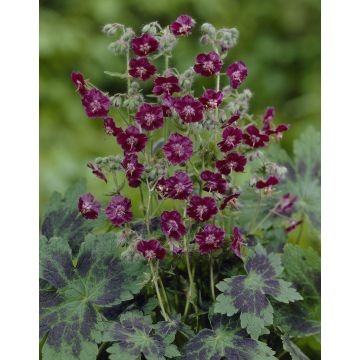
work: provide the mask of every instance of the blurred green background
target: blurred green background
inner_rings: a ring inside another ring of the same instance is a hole
[[[89,120],[85,115],[79,98],[70,80],[71,70],[79,70],[96,85],[112,92],[124,90],[125,81],[103,75],[103,70],[122,71],[125,66],[124,59],[113,55],[106,49],[111,40],[100,32],[105,23],[118,22],[133,27],[138,33],[144,24],[157,19],[162,25],[170,24],[179,14],[190,14],[198,23],[191,37],[181,40],[175,51],[172,65],[183,70],[191,65],[197,52],[203,49],[197,44],[200,25],[207,21],[218,27],[237,27],[240,32],[240,40],[236,48],[231,50],[225,64],[241,58],[246,64],[250,73],[245,85],[255,93],[250,107],[253,113],[262,114],[266,106],[273,105],[277,111],[276,122],[283,121],[293,125],[281,145],[290,151],[292,147],[292,142],[307,125],[312,124],[315,128],[320,128],[320,1],[316,0],[172,0],[40,0],[40,208],[42,214],[46,201],[54,190],[63,191],[78,178],[87,177],[89,190],[104,192],[103,184],[91,174],[85,164],[96,157],[118,153],[118,145],[104,133],[101,121]]]

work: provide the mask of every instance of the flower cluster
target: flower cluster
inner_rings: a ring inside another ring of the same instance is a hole
[[[245,179],[252,175],[253,165],[261,156],[258,149],[268,147],[272,141],[278,141],[289,126],[285,124],[274,126],[275,109],[269,106],[260,120],[247,113],[252,94],[248,89],[238,90],[246,81],[249,69],[241,59],[229,64],[225,61],[228,51],[235,46],[239,35],[236,29],[216,29],[210,24],[203,24],[201,43],[210,48],[196,56],[191,67],[182,72],[171,67],[172,50],[180,39],[192,35],[196,21],[187,15],[181,15],[166,28],[155,22],[145,25],[139,34],[121,24],[109,24],[104,27],[105,34],[112,36],[120,32],[121,36],[109,46],[116,55],[125,53],[127,69],[125,73],[107,73],[127,81],[127,93],[110,95],[91,84],[81,73],[73,72],[71,78],[76,90],[81,97],[87,117],[102,119],[105,133],[112,136],[118,145],[119,155],[91,162],[87,165],[98,178],[106,182],[113,177],[115,186],[104,212],[113,226],[129,229],[127,223],[142,222],[147,230],[138,235],[136,249],[149,261],[164,259],[167,253],[187,255],[196,250],[201,254],[209,254],[220,249],[229,241],[227,248],[239,257],[247,235],[255,229],[250,226],[245,229],[230,225],[224,219],[231,217],[231,211],[239,209],[242,190],[234,184],[234,179]],[[256,171],[246,191],[270,197],[282,179],[282,175],[265,167]],[[285,194],[270,213],[289,218],[289,222],[283,230],[290,232],[300,223],[290,218],[297,199],[292,194]],[[80,196],[78,207],[82,216],[88,219],[96,219],[102,208],[90,193]],[[195,77],[200,80],[205,78],[213,81],[214,85],[197,94],[192,87]],[[133,214],[132,203],[127,186],[131,188],[138,188],[141,205]],[[145,96],[140,89],[143,81],[151,81],[151,94]],[[165,63],[162,71],[159,66],[154,60],[162,57]],[[164,200],[173,208],[163,211]],[[157,228],[153,231],[153,222],[158,220]]]

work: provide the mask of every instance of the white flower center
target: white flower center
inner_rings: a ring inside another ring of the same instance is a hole
[[[235,137],[234,135],[230,135],[232,136],[228,136],[225,141],[226,144],[229,145],[234,145]]]
[[[117,216],[121,216],[121,217],[125,215],[125,207],[123,205],[119,205],[116,209],[116,211],[115,211]]]
[[[91,204],[87,202],[84,202],[82,206],[81,211],[84,215],[85,214],[91,211]]]
[[[192,116],[196,115],[195,114],[195,109],[189,105],[186,105],[183,110],[183,114],[184,113],[186,118]]]
[[[214,244],[216,239],[214,235],[213,234],[209,234],[211,235],[206,236],[205,241],[205,243],[209,245]]]
[[[141,77],[145,74],[146,74],[147,70],[143,67],[137,67],[136,69],[136,73]]]
[[[92,112],[95,112],[101,109],[101,103],[97,100],[93,100],[95,101],[91,102],[90,107]]]
[[[191,30],[191,26],[186,24],[183,24],[179,29],[179,33],[186,33],[190,28]]]
[[[131,149],[132,149],[135,144],[137,143],[137,139],[133,136],[131,136],[126,140],[128,144],[129,144]]]
[[[142,52],[146,54],[150,51],[151,47],[148,43],[143,43],[145,44],[141,44],[140,47],[139,47]]]
[[[145,250],[145,257],[147,260],[152,259],[156,256],[155,252],[152,250]]]
[[[174,188],[176,192],[176,194],[178,194],[185,191],[185,189],[186,189],[184,185],[180,183],[179,183],[175,185]]]
[[[126,170],[132,175],[133,173],[136,169],[135,165],[132,163],[128,163],[127,166]]]
[[[150,113],[146,113],[146,115],[144,117],[145,122],[147,126],[153,125],[152,124],[155,120],[155,115]]]
[[[169,231],[176,230],[178,229],[178,225],[176,221],[174,220],[169,220],[168,223]]]
[[[198,205],[196,209],[196,212],[200,219],[201,220],[202,220],[203,214],[208,210],[206,205]]]
[[[180,157],[181,156],[183,156],[185,152],[183,146],[180,144],[174,144],[172,147],[173,150],[176,155]]]
[[[234,80],[240,81],[241,79],[241,73],[238,69],[237,71],[233,72],[231,76]]]
[[[211,61],[205,61],[202,66],[203,66],[204,69],[210,71],[214,69],[214,63]]]

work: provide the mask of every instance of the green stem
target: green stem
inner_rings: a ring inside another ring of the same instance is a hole
[[[128,48],[126,55],[126,66],[127,82],[127,93],[129,92],[131,81],[129,73],[129,67],[130,55],[130,51]]]
[[[147,178],[146,183],[147,181],[148,193],[148,199],[146,211],[146,224],[148,236],[150,236],[150,216],[151,198],[151,191],[149,183]]]
[[[143,192],[142,185],[140,185],[139,188],[140,195],[142,207],[142,209],[144,217],[146,217],[146,212],[145,205],[144,196]]]
[[[105,349],[109,346],[109,342],[103,342],[100,346],[98,350],[97,359],[101,358],[100,357],[100,356]]]
[[[253,219],[250,226],[250,235],[254,230],[254,226],[256,222],[257,217],[260,210],[262,200],[261,191],[260,189],[260,195],[259,199],[254,215]]]
[[[296,244],[298,244],[302,236],[304,225],[305,216],[304,212],[302,212],[301,219],[302,222],[300,226],[301,226],[296,240]]]
[[[211,293],[213,301],[215,302],[216,297],[215,294],[214,280],[213,267],[213,259],[210,253],[209,255],[210,273],[210,279]]]
[[[194,272],[191,271],[191,267],[188,252],[187,240],[184,236],[183,244],[187,270],[188,274],[189,282],[189,288],[187,296],[185,308],[183,318],[184,316],[184,321],[186,318],[188,313],[189,307],[193,297],[193,293],[195,289],[193,277],[194,277]],[[197,311],[197,306],[193,303],[196,313]]]
[[[158,277],[160,285],[162,292],[163,297],[164,295],[164,301],[167,309],[169,313],[171,312],[170,309],[170,303],[169,303],[166,291],[161,278],[160,276]],[[158,269],[157,270],[158,272]]]
[[[270,216],[273,215],[273,214],[272,210],[270,210],[267,215],[265,215],[261,221],[256,225],[253,231],[256,231]]]
[[[164,305],[160,292],[158,284],[158,272],[154,270],[154,267],[152,262],[151,261],[149,262],[152,274],[154,284],[157,296],[159,303],[161,309],[162,315],[166,321],[169,321],[169,318],[165,310]]]

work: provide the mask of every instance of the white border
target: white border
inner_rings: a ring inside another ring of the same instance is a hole
[[[38,1],[23,0],[21,1],[3,1],[1,5],[0,20],[1,54],[0,96],[1,112],[0,169],[1,167],[0,202],[1,235],[0,239],[1,313],[0,317],[1,359],[38,359],[38,230],[39,226],[38,203],[38,173],[39,169],[38,158],[39,125],[38,98],[39,89],[38,60]]]
[[[322,358],[326,360],[355,359],[359,357],[358,350],[360,315],[359,302],[360,236],[359,184],[360,178],[359,166],[360,142],[360,92],[359,88],[360,82],[359,20],[360,6],[358,1],[345,0],[341,1],[322,1],[322,179],[322,303]]]
[[[323,345],[322,358],[327,360],[352,359],[357,357],[358,328],[360,323],[359,314],[360,221],[359,196],[360,107],[359,3],[351,0],[335,1],[322,1],[322,171],[323,175],[322,196],[323,245],[322,250],[322,297],[323,301],[322,340]],[[0,217],[2,226],[0,256],[1,292],[1,358],[38,359],[38,169],[38,2],[29,0],[12,2],[7,1],[2,4],[0,25],[1,43],[1,155]]]

